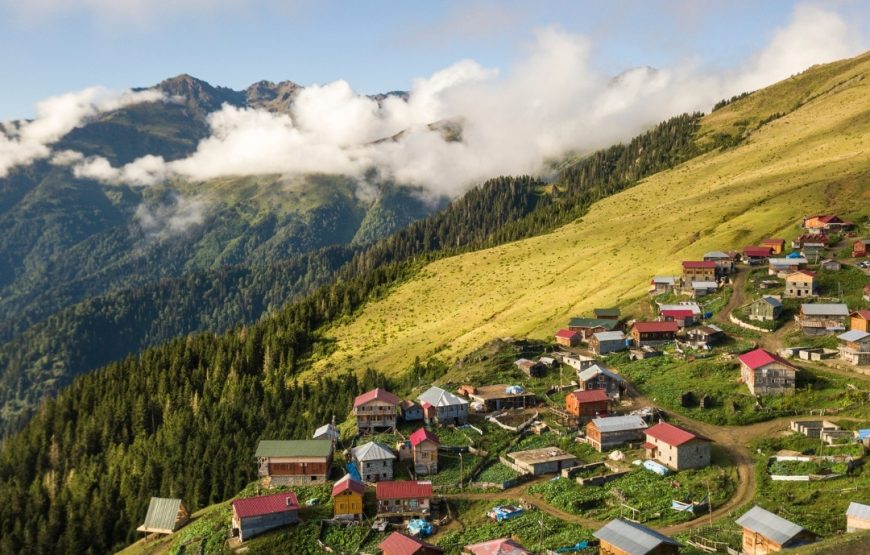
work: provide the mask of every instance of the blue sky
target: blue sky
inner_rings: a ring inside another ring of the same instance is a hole
[[[615,74],[634,65],[667,66],[691,59],[712,71],[733,66],[762,47],[776,30],[786,25],[797,2],[779,1],[632,1],[613,3],[586,1],[520,2],[391,2],[381,1],[353,2],[285,0],[0,0],[0,84],[0,121],[33,115],[36,100],[97,84],[116,89],[153,84],[183,71],[217,84],[240,89],[257,80],[292,80],[302,84],[323,83],[345,78],[357,92],[368,93],[409,88],[413,79],[425,76],[467,57],[486,67],[506,68],[529,47],[536,29],[553,26],[591,39],[593,65],[600,71]],[[824,3],[866,37],[870,4],[863,0]]]

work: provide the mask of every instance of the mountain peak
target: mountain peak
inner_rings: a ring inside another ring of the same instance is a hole
[[[249,86],[244,92],[248,105],[255,107],[264,109],[275,112],[288,112],[297,92],[303,88],[303,87],[291,81],[283,81],[276,83],[266,80],[262,80]]]
[[[183,103],[193,112],[202,117],[213,111],[218,110],[225,102],[235,106],[245,106],[245,93],[224,87],[215,87],[205,81],[184,73],[163,81],[155,86],[169,96],[183,99]]]

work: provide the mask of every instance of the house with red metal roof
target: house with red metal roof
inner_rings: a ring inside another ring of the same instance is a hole
[[[559,329],[555,335],[555,342],[561,346],[572,347],[577,345],[580,341],[580,333],[569,329]]]
[[[647,346],[659,346],[674,341],[679,328],[678,324],[673,321],[667,322],[648,322],[640,321],[634,323],[631,328],[630,333],[634,345],[638,347]]]
[[[429,544],[418,539],[398,532],[394,532],[378,545],[378,547],[383,555],[440,555],[445,552],[442,548]]]
[[[470,545],[464,546],[464,552],[473,555],[532,555],[532,552],[528,550],[510,538],[503,538]]]
[[[695,324],[695,315],[693,311],[689,309],[665,309],[660,312],[660,320],[666,322],[676,322],[681,329]]]
[[[741,364],[741,380],[746,384],[753,395],[760,395],[794,393],[796,380],[797,368],[779,356],[759,348],[743,354],[738,357]]]
[[[717,265],[715,261],[705,261],[683,261],[682,264],[683,274],[682,272],[683,283],[687,284],[693,281],[715,281],[716,277]]]
[[[376,483],[377,512],[379,516],[422,516],[429,515],[432,497],[432,483],[428,481],[385,481]]]
[[[838,231],[848,229],[853,225],[851,222],[845,221],[836,215],[827,214],[815,215],[804,218],[803,227],[811,232],[816,231]]]
[[[265,532],[279,527],[298,522],[299,503],[294,492],[284,492],[282,493],[236,500],[232,502],[232,534],[238,536],[241,542]]]
[[[765,262],[771,255],[772,250],[770,247],[762,246],[748,246],[743,249],[743,257],[746,262],[751,265],[759,264]]]
[[[709,466],[711,458],[711,440],[670,424],[662,422],[651,427],[646,430],[646,441],[643,445],[647,452],[647,456],[656,460],[674,470],[679,470],[695,468],[703,468]]]
[[[353,406],[353,411],[360,434],[382,431],[395,431],[399,412],[402,401],[399,397],[384,389],[377,388],[360,395],[355,398]]]
[[[586,390],[578,390],[571,392],[566,395],[566,411],[579,419],[589,419],[608,415],[609,397],[607,393],[604,389],[588,389]]]
[[[349,473],[334,484],[331,495],[333,499],[334,509],[334,518],[341,520],[362,520],[363,512],[363,501],[365,490],[365,485],[361,482],[354,479]]]
[[[439,439],[435,433],[431,431],[421,427],[410,435],[410,441],[415,470],[415,473],[419,475],[425,475],[437,473],[438,469],[438,447],[440,443]]]

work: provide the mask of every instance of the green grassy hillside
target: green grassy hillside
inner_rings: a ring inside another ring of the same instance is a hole
[[[736,137],[737,146],[713,151],[650,178],[624,192],[598,202],[584,218],[545,235],[434,262],[379,301],[365,306],[355,317],[325,331],[323,348],[331,353],[313,364],[314,371],[372,367],[390,373],[406,367],[418,356],[458,357],[493,338],[514,335],[546,338],[571,315],[587,313],[596,306],[627,305],[644,294],[650,275],[678,271],[680,260],[698,257],[710,249],[737,249],[771,235],[792,235],[804,214],[834,210],[856,220],[870,213],[870,54],[858,58],[818,68],[733,103],[704,118],[698,138],[700,143],[717,134]],[[788,113],[759,126],[771,113],[789,109]]]

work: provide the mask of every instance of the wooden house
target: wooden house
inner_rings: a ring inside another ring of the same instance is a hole
[[[870,333],[858,330],[851,330],[838,336],[840,343],[839,349],[840,357],[848,363],[855,365],[870,365]]]
[[[785,279],[785,285],[784,296],[790,298],[807,298],[816,296],[816,282],[815,273],[807,270],[802,270],[789,274]]]
[[[734,272],[734,257],[727,253],[720,251],[711,251],[703,255],[703,261],[712,261],[716,263],[716,274],[717,278],[721,278],[731,274]]]
[[[867,257],[870,253],[870,239],[857,239],[853,245],[852,252],[851,254],[853,258],[860,258]]]
[[[762,241],[760,246],[767,247],[771,248],[771,254],[782,254],[785,249],[785,240],[778,238],[769,238]]]
[[[870,530],[870,505],[855,502],[851,502],[847,509],[846,514],[847,519],[846,532],[851,533],[858,532],[866,530]]]
[[[395,530],[384,540],[378,546],[382,555],[441,555],[445,553],[442,548],[429,544],[415,537],[409,536]]]
[[[323,483],[327,480],[332,460],[333,443],[329,440],[261,440],[258,444],[255,456],[258,463],[258,473],[267,487],[294,485],[305,485]]]
[[[807,246],[817,247],[823,249],[829,245],[829,237],[823,233],[806,233],[799,236],[792,241],[792,248],[802,250]]]
[[[429,514],[432,497],[432,483],[427,481],[384,481],[376,483],[377,512],[379,516],[424,516]]]
[[[692,310],[683,308],[685,309],[666,309],[661,311],[659,317],[660,321],[667,322],[675,322],[679,328],[683,328],[694,325],[696,316]]]
[[[610,399],[607,393],[604,389],[578,389],[578,390],[568,393],[565,400],[566,411],[570,414],[579,419],[590,419],[607,415]]]
[[[765,262],[771,255],[771,250],[769,247],[759,246],[748,246],[743,249],[743,257],[746,262],[751,265],[756,265]]]
[[[467,423],[469,402],[465,399],[457,396],[438,387],[432,386],[417,398],[423,408],[424,414],[424,420],[426,423],[444,425],[452,424],[457,425]]]
[[[394,431],[396,427],[402,399],[385,389],[377,388],[360,395],[355,398],[353,406],[353,413],[356,420],[358,429],[360,434],[373,433],[381,431]]]
[[[801,305],[800,312],[796,319],[802,330],[805,335],[823,335],[829,333],[842,331],[846,330],[846,325],[850,315],[847,305],[839,303],[821,303],[807,304],[805,303]]]
[[[594,317],[597,319],[602,319],[619,320],[620,316],[620,308],[597,308],[593,310]]]
[[[369,442],[355,447],[351,451],[351,457],[359,472],[360,477],[366,482],[377,482],[383,480],[393,480],[394,464],[396,456],[390,448],[382,443],[374,442]]]
[[[267,531],[298,522],[298,512],[300,507],[295,492],[285,492],[276,494],[233,500],[232,505],[232,533],[244,541]]]
[[[850,330],[855,330],[870,333],[870,310],[858,310],[850,313]]]
[[[837,271],[841,270],[841,263],[837,260],[828,258],[830,259],[825,259],[820,262],[819,265],[820,270],[829,271]]]
[[[573,347],[579,344],[581,337],[579,332],[568,329],[559,329],[555,335],[555,342],[562,346],[569,347]]]
[[[176,498],[169,498],[151,497],[147,511],[144,523],[137,528],[138,533],[166,535],[173,533],[183,526],[189,521],[190,517],[181,500]]]
[[[503,538],[492,540],[464,546],[464,553],[472,555],[533,555],[533,552],[526,549],[520,544],[509,538]]]
[[[643,525],[625,519],[614,519],[593,533],[593,536],[599,540],[600,544],[598,554],[603,555],[675,555],[679,553],[680,544],[675,540]]]
[[[625,392],[626,386],[626,382],[624,378],[603,366],[597,363],[577,372],[578,389],[589,390],[599,389],[604,390],[611,399],[618,398]]]
[[[643,440],[647,425],[640,416],[628,415],[624,416],[614,416],[602,418],[595,418],[588,423],[586,427],[587,443],[600,452],[614,448],[627,443],[639,442]]]
[[[546,366],[542,363],[538,361],[534,361],[523,358],[518,359],[513,364],[525,374],[530,377],[540,377],[544,375],[546,371]]]
[[[365,485],[361,482],[352,478],[349,473],[335,483],[332,490],[332,496],[334,507],[334,518],[338,520],[346,520],[361,521],[363,517],[363,506],[365,489]]]
[[[853,224],[851,222],[845,221],[836,215],[826,214],[805,217],[803,223],[803,227],[809,231],[813,232],[830,231],[841,231],[851,228]]]
[[[650,280],[649,294],[656,296],[672,292],[676,287],[676,278],[673,276],[655,276]]]
[[[686,338],[685,342],[691,346],[696,348],[707,349],[720,342],[725,338],[725,334],[723,330],[717,326],[711,324],[689,329],[686,333]]]
[[[746,312],[750,320],[771,321],[775,321],[781,316],[783,306],[779,296],[766,295],[751,302],[748,306]]]
[[[595,333],[589,340],[589,347],[595,354],[602,355],[613,352],[624,351],[627,347],[625,334],[621,331],[616,331]]]
[[[400,404],[402,420],[406,422],[422,421],[424,417],[422,408],[420,404],[414,401],[408,400],[402,400],[401,404]]]
[[[796,380],[797,368],[782,358],[759,348],[743,354],[738,357],[741,364],[741,380],[746,384],[753,395],[761,395],[794,393]]]
[[[660,346],[674,341],[679,328],[677,322],[636,322],[632,325],[630,333],[633,343],[636,347],[649,346]]]
[[[642,446],[646,449],[647,457],[654,459],[674,470],[680,470],[698,468],[704,468],[710,465],[711,455],[711,440],[670,424],[662,422],[653,426],[646,430],[646,443]]]
[[[763,555],[814,542],[816,538],[814,534],[793,523],[759,507],[755,506],[735,521],[742,527],[742,554],[747,555]]]
[[[609,319],[587,318],[570,318],[568,326],[568,330],[579,332],[581,340],[586,341],[595,333],[607,331],[613,331],[620,328],[620,324],[618,320]]]
[[[507,454],[507,458],[512,461],[515,465],[534,476],[558,473],[565,468],[572,468],[578,465],[578,460],[575,456],[568,453],[557,447],[552,446],[535,449],[513,452]]]
[[[410,442],[412,451],[415,473],[421,475],[435,474],[438,470],[438,447],[440,443],[436,434],[424,428],[420,428],[410,435]]]
[[[715,261],[708,261],[682,261],[682,275],[683,283],[687,284],[693,281],[716,281],[717,265]]]
[[[485,412],[496,411],[511,408],[523,408],[537,405],[537,399],[535,395],[519,386],[504,384],[483,386],[472,386],[468,385],[460,387],[460,393],[468,397],[472,402],[481,404]]]

